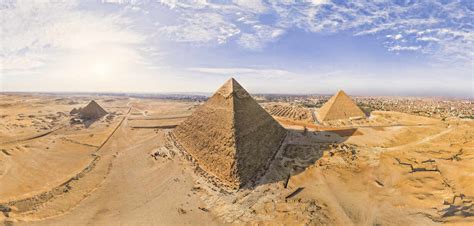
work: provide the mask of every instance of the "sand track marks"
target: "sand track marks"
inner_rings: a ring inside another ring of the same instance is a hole
[[[100,187],[109,174],[112,168],[113,161],[116,156],[110,154],[101,156],[99,153],[123,124],[129,115],[131,107],[128,112],[117,125],[110,135],[104,141],[97,149],[93,155],[92,153],[93,158],[89,164],[77,174],[64,182],[48,191],[41,193],[29,198],[11,201],[7,203],[0,203],[4,210],[5,216],[13,215],[16,220],[32,221],[46,219],[62,215],[72,210],[82,201],[91,195],[94,191]],[[68,203],[73,203],[73,205],[68,205]]]
[[[449,128],[441,131],[440,132],[430,136],[424,138],[416,141],[400,145],[388,148],[386,148],[386,151],[390,151],[403,149],[404,148],[411,147],[429,142],[448,133],[452,132],[454,128]]]
[[[49,131],[42,133],[34,135],[34,136],[22,138],[4,142],[0,144],[1,145],[9,144],[14,143],[20,142],[33,140],[39,138],[46,136],[54,132],[55,132],[60,129],[66,127],[63,125]]]
[[[63,138],[59,138],[68,142],[70,142],[76,144],[77,144],[90,147],[99,148],[99,146],[89,144],[76,141],[68,138],[62,137]]]

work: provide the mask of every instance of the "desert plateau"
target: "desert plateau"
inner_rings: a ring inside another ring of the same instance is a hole
[[[76,0],[0,0],[0,226],[50,226],[101,226],[105,225],[144,226],[244,225],[249,226],[389,226],[474,225],[474,0]]]
[[[259,104],[232,78],[207,101],[194,98],[146,98],[108,95],[26,94],[1,94],[0,144],[0,220],[6,225],[73,225],[77,224],[180,225],[198,224],[203,225],[241,224],[260,225],[277,224],[298,225],[402,225],[474,224],[474,120],[463,117],[429,117],[394,111],[373,110],[365,117],[324,121],[318,121],[320,112],[318,107],[307,107],[301,101],[259,98]],[[351,106],[357,115],[362,112],[346,94],[338,111],[340,115]],[[235,156],[222,155],[221,150],[228,145],[235,132]],[[334,97],[323,110],[330,116],[341,101]],[[269,148],[268,154],[259,155],[254,147],[257,143]],[[314,97],[292,97],[307,101],[317,102]],[[472,102],[465,103],[472,114]],[[85,108],[89,114],[87,118],[82,115]],[[233,124],[226,127],[225,120]],[[199,144],[204,151],[199,153]],[[211,149],[216,153],[210,157]]]

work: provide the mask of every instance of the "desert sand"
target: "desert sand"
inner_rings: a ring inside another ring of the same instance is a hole
[[[0,94],[0,213],[0,222],[6,225],[189,225],[256,224],[319,225],[431,225],[446,224],[465,225],[474,224],[474,120],[451,118],[444,120],[388,111],[373,111],[366,119],[329,121],[319,124],[314,122],[312,112],[319,110],[283,106],[284,110],[277,110],[278,106],[264,106],[284,129],[287,134],[281,145],[275,150],[274,157],[256,181],[237,190],[222,186],[195,161],[189,158],[189,154],[174,135],[174,130],[203,105],[199,102],[155,99],[145,99],[116,96],[13,94]],[[73,108],[84,108],[92,99],[108,113],[93,120],[77,120],[77,115],[69,114]]]

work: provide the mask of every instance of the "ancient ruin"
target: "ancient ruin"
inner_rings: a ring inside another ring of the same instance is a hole
[[[365,114],[355,103],[344,91],[340,90],[332,97],[319,109],[318,113],[318,117],[317,117],[319,121],[327,121],[332,120],[347,119],[361,117],[365,117]]]
[[[198,163],[200,167],[210,174],[217,177],[225,183],[234,187],[241,187],[254,179],[258,171],[264,167],[274,156],[286,135],[286,130],[256,102],[244,88],[235,79],[230,79],[203,105],[198,108],[190,117],[175,129],[174,134],[178,142]]]
[[[79,110],[79,115],[81,119],[87,119],[85,120],[93,119],[97,119],[102,117],[106,115],[107,113],[100,105],[93,100],[87,105],[87,106]]]

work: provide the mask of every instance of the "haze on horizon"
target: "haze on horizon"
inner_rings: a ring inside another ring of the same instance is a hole
[[[469,0],[449,1],[376,1],[369,3],[365,1],[316,0],[298,1],[222,0],[218,1],[194,0],[183,1],[173,0],[150,1],[146,0],[84,1],[7,1],[0,2],[1,27],[0,76],[0,91],[12,91],[123,92],[211,92],[232,75],[252,93],[312,93],[331,94],[342,88],[351,95],[390,95],[474,97],[474,5]]]

